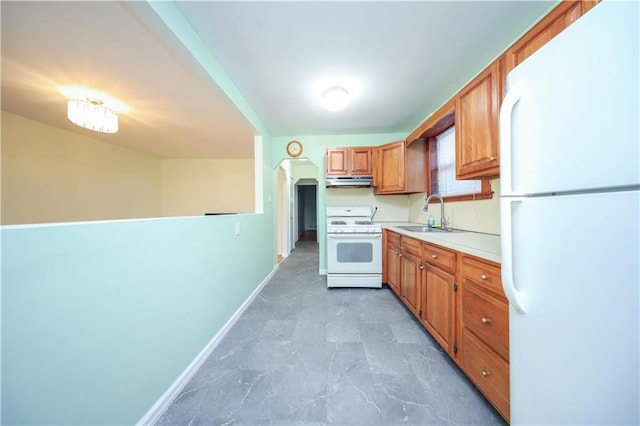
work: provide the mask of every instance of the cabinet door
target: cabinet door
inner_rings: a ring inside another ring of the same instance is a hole
[[[379,153],[380,171],[378,193],[403,191],[405,188],[405,148],[404,141],[400,141],[381,146]]]
[[[350,148],[348,153],[349,169],[349,174],[354,175],[372,176],[372,148],[361,148]]]
[[[348,172],[348,160],[347,156],[348,150],[347,148],[329,148],[326,155],[327,169],[326,171],[327,175],[346,175]]]
[[[372,186],[377,188],[380,184],[381,167],[380,162],[380,147],[373,147],[372,150],[372,171],[373,179]]]
[[[570,25],[595,5],[595,1],[563,1],[553,10],[539,22],[521,38],[508,49],[506,57],[506,69],[507,73],[510,71]]]
[[[456,172],[458,179],[492,178],[499,176],[499,153],[498,124],[499,110],[502,93],[502,69],[503,59],[498,59],[479,75],[458,94],[456,101]]]
[[[420,258],[415,256],[412,254],[404,251],[401,260],[401,298],[405,304],[413,313],[417,318],[419,315],[419,307],[420,301],[419,296],[421,277],[421,265]]]
[[[454,357],[452,349],[454,324],[454,292],[453,288],[455,279],[453,275],[429,264],[426,264],[426,274],[422,297],[422,314],[421,319],[422,323],[443,348],[447,352]]]
[[[401,255],[399,247],[392,244],[389,244],[386,251],[387,263],[387,283],[392,290],[400,297],[400,270],[400,263]]]

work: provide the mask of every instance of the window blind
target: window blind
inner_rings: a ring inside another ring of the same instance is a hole
[[[481,192],[481,180],[456,180],[455,156],[455,126],[452,127],[436,136],[438,167],[438,191],[441,196],[447,196],[477,193]]]

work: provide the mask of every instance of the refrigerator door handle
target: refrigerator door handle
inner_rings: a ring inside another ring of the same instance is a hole
[[[506,183],[502,189],[502,195],[518,195],[513,192],[512,169],[512,125],[511,120],[513,110],[525,91],[525,86],[523,81],[518,81],[509,89],[502,103],[499,116],[499,127],[501,170],[501,181]]]
[[[525,297],[517,288],[514,278],[513,252],[512,213],[513,204],[524,202],[526,200],[521,197],[507,197],[500,199],[501,227],[501,267],[502,283],[505,294],[511,305],[521,314],[525,314],[527,309]]]

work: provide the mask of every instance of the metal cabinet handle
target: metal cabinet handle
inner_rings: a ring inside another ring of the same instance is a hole
[[[437,259],[438,255],[435,253],[431,255],[432,260],[433,259]]]
[[[488,324],[492,323],[492,320],[489,318],[483,317],[482,316],[481,321],[484,324]]]
[[[488,377],[490,374],[490,372],[484,369],[481,372],[481,373],[484,377]]]
[[[484,274],[482,274],[481,277],[482,280],[486,280],[488,279],[488,275]]]
[[[424,270],[424,265],[422,264],[420,264],[419,268],[420,270]]]

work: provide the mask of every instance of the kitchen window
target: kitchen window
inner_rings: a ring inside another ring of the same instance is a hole
[[[428,167],[428,194],[439,194],[447,201],[459,201],[486,199],[493,198],[489,180],[456,180],[455,129],[454,114],[451,113],[438,122],[432,129],[425,134],[429,148]]]

